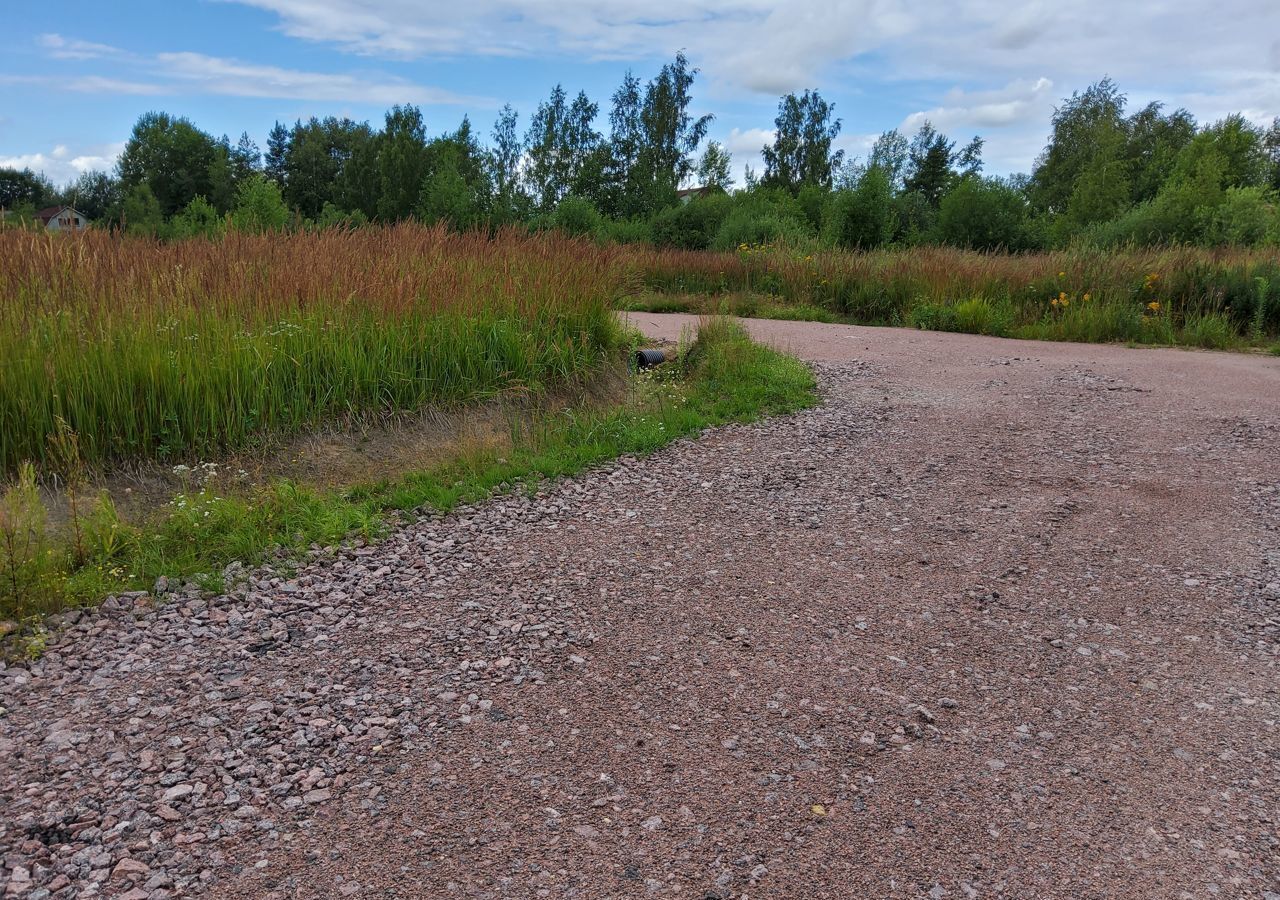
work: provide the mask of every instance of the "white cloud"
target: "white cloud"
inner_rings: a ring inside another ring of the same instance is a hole
[[[490,105],[490,101],[399,80],[377,80],[345,74],[325,74],[250,63],[194,53],[183,52],[158,54],[159,71],[170,77],[190,82],[201,91],[221,95],[322,101],[353,102],[387,105],[399,103]]]
[[[67,78],[49,78],[44,81],[46,85],[84,93],[137,95],[142,96],[169,93],[163,85],[149,82],[135,81],[92,75],[79,77]]]
[[[116,57],[115,58],[130,56],[126,52],[113,46],[76,39],[69,39],[57,33],[47,33],[41,35],[38,40],[39,45],[48,51],[48,55],[55,59],[74,60],[81,60]]]
[[[748,90],[776,94],[814,83],[823,66],[870,49],[887,39],[909,32],[917,17],[884,0],[797,0],[783,5],[763,0],[651,0],[643,5],[627,0],[478,0],[451,9],[446,22],[438,7],[413,0],[227,0],[270,11],[279,17],[279,29],[292,37],[334,44],[354,53],[402,58],[466,56],[470,55],[541,56],[552,54],[598,60],[668,56],[685,47],[719,77]]]
[[[320,73],[187,52],[166,52],[148,58],[104,45],[47,33],[38,41],[53,59],[89,60],[112,56],[115,71],[127,70],[128,77],[96,75],[0,75],[0,84],[23,84],[84,93],[150,96],[200,93],[213,95],[381,105],[400,104],[498,106],[495,101],[379,74]]]
[[[758,154],[763,146],[773,143],[775,130],[759,128],[745,129],[733,128],[722,142],[726,149],[733,154]]]
[[[989,132],[994,129],[1029,123],[1042,123],[1046,121],[1056,99],[1052,81],[1042,77],[1033,82],[1014,82],[998,90],[970,92],[956,89],[945,94],[941,105],[930,109],[914,112],[905,118],[900,128],[906,134],[914,132],[927,120],[942,132]]]
[[[28,168],[37,173],[42,173],[57,185],[69,183],[86,171],[111,171],[124,147],[124,142],[107,144],[86,146],[75,151],[65,145],[57,145],[46,152],[0,157],[0,167],[23,169]]]
[[[832,66],[874,51],[879,78],[943,78],[966,84],[1004,72],[1009,80],[1042,74],[1060,84],[1086,84],[1106,74],[1177,80],[1191,69],[1213,78],[1219,69],[1280,67],[1274,35],[1280,30],[1280,5],[1268,0],[1131,0],[1125,3],[1090,0],[1067,4],[1051,0],[962,0],[944,5],[935,0],[795,0],[782,4],[767,0],[586,0],[473,0],[442,15],[438,5],[411,0],[226,0],[274,12],[284,34],[332,44],[353,52],[404,58],[504,54],[584,56],[592,59],[665,57],[684,46],[697,61],[741,89],[773,93],[813,86]]]

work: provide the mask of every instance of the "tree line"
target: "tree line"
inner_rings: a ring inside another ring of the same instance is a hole
[[[816,89],[780,97],[772,142],[762,148],[763,168],[736,184],[729,152],[707,136],[713,116],[692,113],[696,70],[681,52],[647,81],[628,71],[611,99],[604,132],[600,107],[582,91],[572,97],[558,84],[521,127],[517,111],[505,105],[484,142],[465,116],[456,129],[430,136],[420,109],[409,104],[388,110],[380,127],[335,116],[273,125],[264,152],[246,133],[236,142],[211,136],[187,119],[153,111],[139,117],[113,173],[89,172],[61,190],[30,170],[0,169],[0,206],[26,217],[40,206],[69,202],[101,226],[170,237],[215,236],[228,228],[253,231],[419,220],[463,228],[513,226],[554,227],[616,241],[646,241],[665,246],[726,249],[779,241],[866,249],[939,243],[982,249],[1028,250],[1083,241],[1103,246],[1189,242],[1210,245],[1280,243],[1280,117],[1266,130],[1237,114],[1203,126],[1188,112],[1154,103],[1130,112],[1125,96],[1109,78],[1072,95],[1053,111],[1048,142],[1029,173],[997,178],[984,174],[982,137],[960,144],[925,121],[914,135],[885,131],[864,158],[848,158],[837,146],[843,123]],[[693,202],[681,202],[680,188],[700,187]]]

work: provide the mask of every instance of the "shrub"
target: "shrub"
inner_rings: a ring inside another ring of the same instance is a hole
[[[1209,212],[1205,235],[1206,242],[1215,245],[1248,246],[1264,242],[1278,212],[1265,190],[1260,187],[1228,188],[1221,204]]]
[[[231,226],[237,233],[258,234],[284,230],[288,222],[289,212],[283,200],[279,186],[273,181],[258,173],[243,181],[237,189],[235,206],[231,215]]]
[[[347,212],[343,210],[330,201],[326,201],[319,215],[311,224],[315,229],[360,227],[368,224],[368,219],[364,212],[359,209]]]
[[[603,218],[592,202],[585,198],[571,195],[560,201],[550,216],[550,224],[554,227],[574,236],[585,235],[595,236],[602,232]]]
[[[203,237],[212,239],[221,237],[225,230],[225,222],[213,206],[200,196],[195,196],[186,207],[173,218],[169,227],[170,236],[176,239]]]
[[[894,232],[894,212],[891,184],[881,168],[874,165],[864,173],[854,189],[838,191],[833,194],[827,207],[823,228],[823,237],[831,245],[848,249],[875,249],[888,242]]]
[[[144,183],[131,188],[123,203],[121,219],[126,230],[132,234],[157,235],[164,226],[164,219],[160,204],[149,186]]]
[[[926,242],[931,235],[936,217],[936,212],[927,199],[919,192],[900,193],[894,200],[894,242],[909,246],[913,246]]]
[[[695,199],[683,204],[663,210],[650,220],[650,230],[653,243],[659,246],[690,250],[704,250],[710,247],[731,208],[731,201],[726,195],[720,194]]]
[[[998,180],[971,176],[962,179],[942,200],[937,216],[936,233],[942,242],[953,246],[978,250],[992,250],[1001,249],[1013,251],[1026,249],[1029,244],[1026,226],[1026,202],[1020,193]]]
[[[800,189],[796,197],[796,202],[810,231],[816,233],[820,231],[824,220],[829,193],[826,189],[814,184],[805,184]]]
[[[812,235],[804,223],[783,211],[766,204],[749,203],[736,206],[728,214],[717,232],[713,245],[716,250],[734,250],[743,245],[753,246],[778,243],[799,246],[812,241]]]
[[[621,244],[648,243],[652,241],[651,223],[643,219],[604,219],[601,233],[604,238],[614,243]]]
[[[1093,300],[1085,301],[1077,298],[1076,302],[1048,310],[1040,320],[1024,326],[1017,331],[1018,336],[1032,339],[1086,342],[1139,342],[1172,343],[1172,333],[1164,340],[1165,332],[1160,326],[1168,323],[1168,316],[1143,317],[1140,308],[1128,300],[1107,302]]]
[[[956,330],[965,333],[1000,336],[1006,336],[1011,330],[1011,313],[1006,307],[994,305],[986,299],[975,298],[955,304],[953,311]]]

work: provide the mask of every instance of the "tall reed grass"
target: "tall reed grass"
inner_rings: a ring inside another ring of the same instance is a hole
[[[77,434],[83,459],[95,464],[131,458],[201,454],[247,445],[264,434],[295,431],[335,417],[386,415],[435,403],[464,402],[514,388],[533,388],[588,371],[619,337],[610,309],[625,278],[618,251],[555,234],[454,234],[442,229],[407,224],[388,228],[200,239],[168,243],[96,232],[68,235],[15,230],[0,231],[0,471],[14,472],[24,460],[52,466],[50,439],[62,426]]]
[[[1010,328],[1037,325],[1045,336],[1062,336],[1076,321],[1089,326],[1073,339],[1117,340],[1141,334],[1142,318],[1157,312],[1177,330],[1210,316],[1224,319],[1237,333],[1260,339],[1280,333],[1280,252],[1269,250],[1174,248],[1120,251],[1076,250],[1030,254],[983,253],[939,247],[857,253],[837,251],[811,253],[778,246],[743,246],[736,252],[724,253],[636,248],[630,256],[637,278],[647,290],[670,293],[715,294],[746,292],[776,296],[790,303],[817,305],[858,322],[878,324],[910,324],[914,318],[929,318],[929,309],[914,317],[920,307],[947,307],[980,299],[1008,317]],[[1115,334],[1089,315],[1063,316],[1066,309],[1107,309],[1100,317],[1116,325]]]

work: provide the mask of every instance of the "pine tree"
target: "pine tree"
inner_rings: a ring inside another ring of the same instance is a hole
[[[290,131],[280,122],[276,120],[269,134],[264,163],[264,174],[279,185],[283,186],[285,181],[286,161],[289,147]]]

